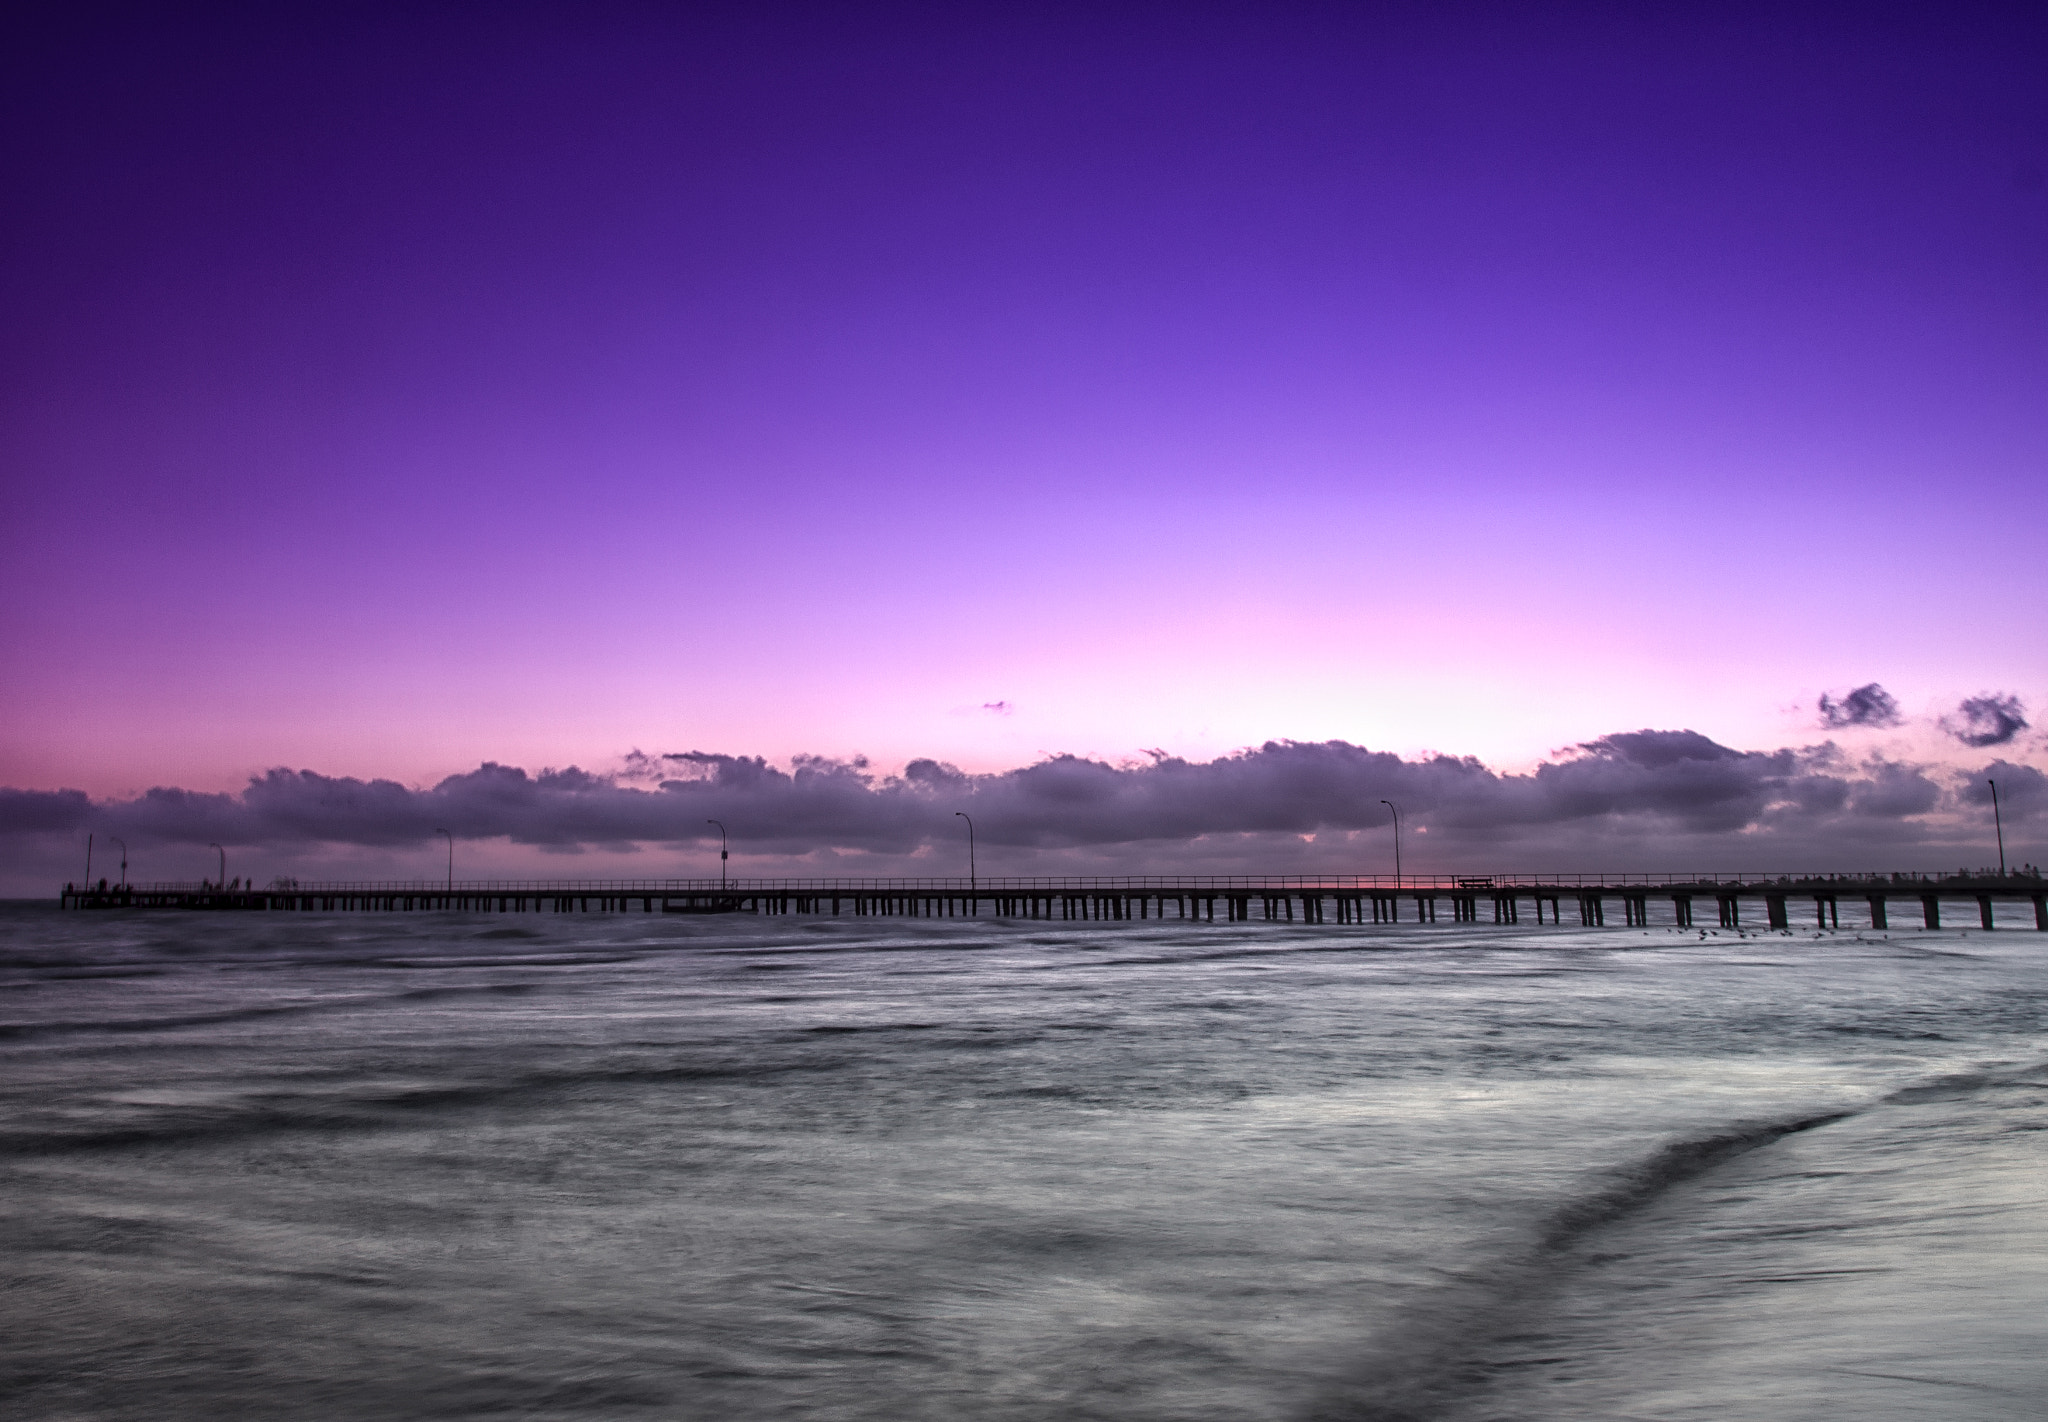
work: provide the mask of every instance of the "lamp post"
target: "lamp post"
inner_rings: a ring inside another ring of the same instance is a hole
[[[1396,889],[1401,888],[1402,878],[1400,844],[1400,812],[1397,806],[1389,800],[1383,799],[1379,802],[1388,807],[1393,814],[1394,832],[1394,848],[1396,864]]]
[[[91,887],[91,872],[94,837],[93,833],[89,832],[85,869],[85,879],[84,886],[88,891]]]
[[[434,831],[438,835],[444,836],[448,842],[448,853],[446,886],[447,892],[452,893],[452,876],[454,845],[453,835],[443,827]]]
[[[715,824],[721,831],[721,891],[725,892],[727,885],[727,862],[728,858],[726,829],[722,822],[714,819],[707,819],[707,823]]]
[[[1986,780],[1990,788],[1994,813],[1994,821],[1997,837],[1999,860],[1999,875],[2002,880],[2006,874],[2006,865],[2002,834],[2002,819],[2000,814],[1998,797],[1995,780]]]
[[[964,812],[955,812],[956,816],[966,820],[969,832],[970,852],[970,898],[978,897],[978,879],[975,856],[975,832],[972,818]]]
[[[219,855],[219,879],[215,887],[223,891],[226,887],[225,860],[225,852],[223,847],[216,843],[210,843],[209,847],[215,848]]]
[[[120,846],[121,855],[120,866],[120,886],[125,888],[127,864],[125,841],[117,837],[110,836],[111,841]]]

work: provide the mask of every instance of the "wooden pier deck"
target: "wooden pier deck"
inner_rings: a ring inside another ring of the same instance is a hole
[[[1362,876],[841,879],[716,879],[274,883],[262,888],[231,882],[65,885],[60,901],[63,909],[279,912],[632,913],[966,917],[1063,921],[1196,921],[1367,924],[1434,923],[1447,902],[1449,923],[1479,923],[1483,905],[1492,924],[1564,923],[1564,903],[1574,904],[1578,926],[1606,927],[1609,902],[1621,905],[1620,926],[1648,926],[1652,900],[1671,904],[1666,926],[1693,927],[1695,904],[1713,900],[1714,927],[1792,928],[1794,903],[1812,902],[1815,927],[1840,928],[1840,903],[1862,901],[1868,927],[1887,930],[1893,902],[1919,906],[1922,926],[1940,928],[1943,905],[1975,907],[1981,928],[1996,927],[1994,905],[2031,906],[2034,929],[2048,931],[2048,883],[2036,875],[1859,874]]]

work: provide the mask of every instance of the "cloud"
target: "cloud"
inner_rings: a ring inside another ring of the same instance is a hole
[[[1919,767],[1877,760],[1865,767],[1865,773],[1850,791],[1847,803],[1856,814],[1879,819],[1894,819],[1930,813],[1939,807],[1943,789]]]
[[[1824,692],[1819,699],[1820,725],[1826,729],[1841,729],[1855,727],[1890,727],[1899,725],[1903,720],[1896,701],[1880,684],[1873,682],[1849,691],[1838,702]]]
[[[1942,718],[1942,728],[1966,746],[1982,748],[2007,744],[2030,726],[2018,696],[1999,693],[1987,693],[1962,701],[1954,715]]]
[[[21,834],[84,832],[93,807],[85,793],[73,790],[48,792],[0,788],[0,834]]]
[[[1405,822],[1449,854],[1647,854],[1657,846],[1739,847],[1921,844],[1965,801],[1939,771],[1880,759],[1852,762],[1833,744],[1765,752],[1737,751],[1693,730],[1641,730],[1609,734],[1568,748],[1528,773],[1499,773],[1474,758],[1432,754],[1410,760],[1343,741],[1275,741],[1205,762],[1154,751],[1130,764],[1059,754],[1011,771],[973,775],[938,759],[914,759],[897,775],[880,775],[864,760],[801,756],[780,767],[763,757],[696,751],[627,757],[617,772],[519,768],[490,762],[426,788],[280,768],[260,775],[236,796],[158,787],[134,799],[91,802],[77,791],[0,791],[0,836],[78,835],[89,829],[160,843],[402,849],[428,844],[442,826],[468,841],[496,839],[554,854],[702,842],[715,836],[706,820],[724,820],[739,852],[759,855],[902,856],[957,839],[956,809],[973,812],[982,843],[1037,854],[1129,859],[1147,845],[1179,855],[1269,854],[1277,841],[1342,846],[1348,835],[1386,831],[1385,799],[1401,803]],[[2022,801],[2035,796],[2040,773],[2016,766],[2004,771]]]

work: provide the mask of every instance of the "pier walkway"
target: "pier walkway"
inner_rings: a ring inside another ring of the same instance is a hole
[[[1974,907],[1982,929],[1995,927],[1994,903],[2021,910],[2030,903],[2034,929],[2048,931],[2048,883],[2037,875],[1852,874],[1360,876],[1161,876],[1038,878],[734,879],[346,882],[275,881],[262,889],[239,882],[65,885],[60,906],[80,910],[205,910],[278,912],[643,913],[968,917],[1069,921],[1172,920],[1382,924],[1439,921],[1439,908],[1448,902],[1450,923],[1478,923],[1484,906],[1493,924],[1564,923],[1568,901],[1582,927],[1606,926],[1609,902],[1621,905],[1620,926],[1649,925],[1651,901],[1658,901],[1660,923],[1694,927],[1696,906],[1712,900],[1713,926],[1792,928],[1796,902],[1801,925],[1840,928],[1840,903],[1861,901],[1870,928],[1888,929],[1892,905],[1918,906],[1922,926],[1940,928],[1942,910]]]

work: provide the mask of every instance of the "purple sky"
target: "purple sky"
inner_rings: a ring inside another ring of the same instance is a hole
[[[1067,753],[1119,764],[1153,748],[1197,764],[1275,739],[1474,756],[1510,775],[1616,731],[1690,728],[1745,753],[1820,743],[1934,769],[1944,816],[1988,759],[2048,766],[2038,730],[1972,748],[1941,728],[1967,697],[2013,696],[2024,720],[2048,702],[2048,79],[2048,14],[2035,7],[1166,6],[694,7],[570,6],[136,12],[64,6],[7,22],[0,452],[0,785],[123,804],[154,785],[232,793],[276,766],[426,789],[487,762],[617,773],[629,751],[867,758],[884,777],[922,756],[991,775]],[[1877,681],[1896,699],[1898,724],[1823,727],[1817,701]],[[35,873],[89,822],[35,811],[11,830]],[[1897,808],[1896,852],[1948,852],[1958,831]],[[1657,846],[1610,806],[1606,845]],[[426,850],[370,836],[396,873]]]

